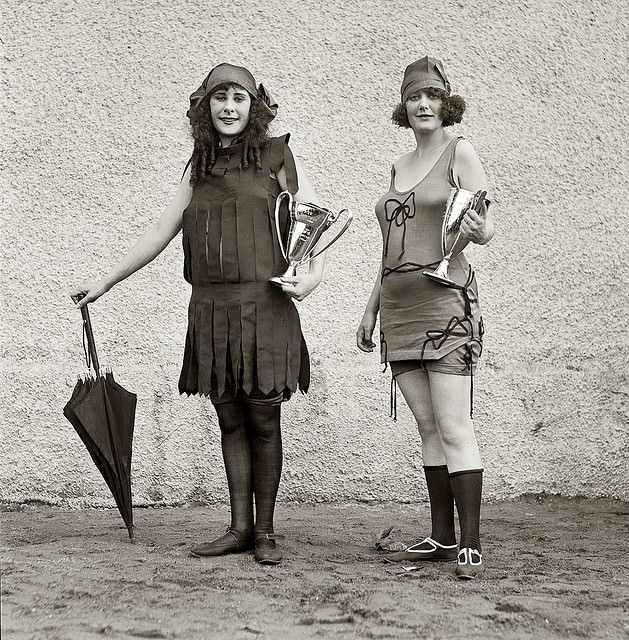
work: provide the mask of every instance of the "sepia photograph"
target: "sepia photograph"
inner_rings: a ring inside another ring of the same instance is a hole
[[[629,637],[629,175],[625,112],[629,97],[629,12],[621,0],[457,0],[233,1],[225,4],[186,0],[7,0],[0,11],[2,294],[0,384],[0,631],[4,640],[319,640],[621,640]]]

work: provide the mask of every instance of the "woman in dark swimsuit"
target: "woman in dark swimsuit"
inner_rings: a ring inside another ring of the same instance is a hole
[[[216,409],[231,503],[231,523],[224,535],[191,548],[192,556],[214,556],[254,549],[256,560],[262,564],[278,564],[283,556],[275,541],[273,518],[283,459],[280,425],[280,406],[296,389],[307,390],[309,382],[309,358],[293,299],[302,301],[321,281],[325,257],[323,253],[311,262],[309,272],[285,278],[279,288],[268,279],[285,272],[287,265],[280,250],[274,217],[277,194],[287,189],[297,201],[316,202],[316,196],[288,146],[288,135],[272,139],[267,129],[278,108],[246,68],[221,63],[210,72],[199,89],[191,95],[189,115],[195,149],[173,201],[119,264],[103,280],[86,283],[72,294],[84,293],[80,306],[92,301],[155,258],[182,229],[185,279],[192,285],[186,346],[179,384],[180,393],[208,395]],[[288,226],[288,211],[282,209],[280,232]]]

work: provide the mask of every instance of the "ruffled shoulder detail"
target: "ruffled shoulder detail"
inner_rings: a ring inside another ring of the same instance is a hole
[[[283,167],[285,168],[287,183],[287,190],[294,195],[299,189],[297,172],[294,157],[288,144],[290,137],[290,132],[281,136],[272,138],[270,144],[270,168],[275,174]]]

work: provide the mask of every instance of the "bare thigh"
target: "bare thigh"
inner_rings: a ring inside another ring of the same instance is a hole
[[[471,377],[434,372],[429,372],[432,405],[439,434],[450,472],[467,469],[477,469],[482,467],[480,455],[476,439],[473,422],[470,416],[470,389]]]
[[[429,370],[428,375],[432,407],[436,421],[439,426],[471,424],[470,411],[470,404],[471,400],[470,393],[471,380],[470,376],[455,375]]]
[[[404,397],[405,402],[409,407],[420,427],[433,425],[435,421],[432,405],[431,390],[429,378],[427,372],[422,369],[414,369],[399,374],[395,376],[395,380]]]

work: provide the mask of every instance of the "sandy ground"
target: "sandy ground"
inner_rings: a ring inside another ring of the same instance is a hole
[[[427,564],[412,572],[386,562],[373,544],[380,530],[393,525],[392,538],[399,542],[415,541],[427,529],[428,505],[374,504],[278,505],[276,529],[287,537],[281,542],[286,560],[278,567],[257,566],[250,552],[213,559],[194,559],[187,554],[192,543],[221,534],[229,516],[225,506],[135,509],[136,543],[130,543],[116,510],[68,510],[38,505],[4,505],[2,513],[2,637],[6,640],[137,638],[272,640],[319,638],[427,639],[629,638],[629,544],[628,529],[629,504],[611,500],[567,499],[542,495],[483,505],[484,549],[488,567],[482,579],[463,583],[454,579],[454,564]]]

